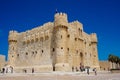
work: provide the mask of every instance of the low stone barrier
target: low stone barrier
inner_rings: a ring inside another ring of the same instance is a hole
[[[111,73],[120,73],[120,69],[111,69]]]

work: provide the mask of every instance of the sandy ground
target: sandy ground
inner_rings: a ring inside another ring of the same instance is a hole
[[[96,74],[95,76],[94,73],[90,73],[90,75],[88,75],[85,73],[78,72],[68,73],[56,72],[52,72],[50,73],[33,73],[35,74],[27,73],[28,74],[22,73],[23,74],[19,73],[20,74],[16,73],[10,74],[11,73],[7,74],[0,74],[0,80],[120,80],[120,73],[116,73],[104,72],[98,72],[97,76]]]

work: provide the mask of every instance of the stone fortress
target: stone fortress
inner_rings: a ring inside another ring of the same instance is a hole
[[[10,31],[9,34],[9,42],[8,61],[9,65],[13,66],[14,70],[14,72],[31,72],[33,68],[34,70],[34,72],[42,72],[61,71],[72,71],[72,68],[78,68],[79,70],[80,65],[83,65],[85,67],[95,68],[99,69],[98,53],[97,48],[97,37],[95,33],[88,34],[84,32],[83,27],[83,26],[80,22],[76,21],[68,23],[67,14],[63,13],[56,13],[54,17],[54,22],[48,22],[41,26],[39,26],[31,30],[28,30],[24,32],[19,33],[16,31]]]

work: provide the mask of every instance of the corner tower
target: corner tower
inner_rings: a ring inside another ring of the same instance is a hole
[[[91,41],[92,53],[92,57],[93,63],[92,61],[93,65],[92,63],[93,66],[91,67],[96,68],[99,70],[100,69],[99,64],[98,56],[97,43],[98,42],[96,33],[93,33],[89,36],[91,36]]]
[[[9,40],[8,38],[9,45],[8,58],[9,65],[10,65],[14,66],[15,64],[14,63],[16,58],[17,50],[17,40],[18,32],[16,31],[10,31],[9,34]]]
[[[67,59],[67,40],[68,28],[68,24],[67,15],[64,13],[56,13],[54,17],[54,36],[55,38],[54,45],[56,49],[55,50],[55,62],[56,60],[55,65],[55,71],[69,71],[70,70],[69,65]]]

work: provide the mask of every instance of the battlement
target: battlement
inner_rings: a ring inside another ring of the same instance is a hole
[[[13,30],[12,29],[9,33],[9,34],[18,33],[17,31]]]
[[[17,40],[18,32],[13,30],[12,29],[9,33],[9,42],[17,42]]]
[[[90,34],[91,40],[91,42],[99,42],[97,41],[97,37],[96,33],[92,33]]]
[[[68,26],[67,14],[63,13],[56,13],[54,17],[54,26],[65,25],[63,26]]]
[[[67,14],[65,13],[59,12],[61,13],[56,13],[55,16],[56,17],[62,16],[67,17]]]

